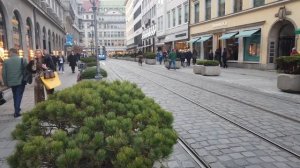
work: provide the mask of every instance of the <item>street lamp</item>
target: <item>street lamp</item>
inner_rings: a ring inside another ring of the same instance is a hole
[[[97,14],[97,8],[96,4],[97,0],[90,0],[90,3],[93,5],[92,10],[93,8],[94,20],[94,30],[95,34],[94,32],[95,40],[95,46],[96,50],[95,50],[97,62],[97,72],[95,78],[97,80],[101,80],[102,77],[100,73],[100,66],[98,52],[98,40],[97,25],[97,17],[96,12]]]

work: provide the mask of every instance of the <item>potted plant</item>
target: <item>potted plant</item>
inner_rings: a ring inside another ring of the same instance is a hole
[[[196,64],[193,68],[194,73],[196,74],[200,74],[206,76],[219,76],[221,72],[219,64],[219,62],[214,60],[198,60],[196,63]]]
[[[143,92],[134,84],[119,81],[111,82],[104,82],[84,81],[70,88],[60,91],[49,97],[49,99],[39,104],[32,110],[24,115],[22,119],[22,123],[18,124],[12,134],[13,138],[19,141],[17,145],[14,154],[8,158],[8,162],[11,168],[20,167],[24,168],[41,167],[88,167],[92,168],[96,167],[115,168],[127,167],[131,168],[149,167],[153,167],[155,161],[168,157],[177,141],[177,136],[172,126],[173,122],[173,117],[171,113],[164,110],[152,99],[145,96]]]
[[[277,83],[277,87],[281,90],[287,92],[300,92],[300,55],[296,56],[282,56],[278,58],[277,59],[278,74]]]
[[[144,56],[146,58],[145,63],[151,65],[155,65],[156,63],[156,54],[152,52],[146,52]]]
[[[82,80],[90,80],[95,78],[97,71],[97,67],[95,66],[91,66],[93,67],[88,67],[78,74],[77,80],[78,82]],[[103,78],[106,78],[107,77],[107,73],[104,69],[100,68],[100,73]]]

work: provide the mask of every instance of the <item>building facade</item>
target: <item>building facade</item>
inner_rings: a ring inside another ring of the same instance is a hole
[[[157,42],[156,44],[157,48],[164,48],[169,51],[172,47],[173,48],[177,50],[184,50],[188,48],[189,47],[187,42],[189,37],[188,31],[189,11],[189,4],[187,0],[160,0],[157,4],[157,36],[156,40]]]
[[[297,12],[300,6],[300,1],[294,0],[232,0],[228,1],[222,0],[195,0],[190,2],[190,38],[192,42],[193,49],[197,52],[199,58],[208,59],[208,54],[210,50],[215,51],[218,49],[222,50],[227,49],[228,61],[231,66],[252,68],[259,69],[274,69],[276,64],[276,57],[289,55],[292,48],[296,46],[300,47],[299,40],[295,35],[295,31],[300,25],[300,16]]]
[[[136,0],[127,0],[125,1],[126,11],[126,35],[127,51],[132,52],[137,52],[142,46],[142,31],[143,33],[142,26],[142,1]]]
[[[98,45],[99,43],[98,49],[100,54],[112,54],[116,52],[126,52],[126,39],[125,32],[126,28],[125,15],[125,8],[123,0],[115,1],[104,0],[99,3],[98,8],[97,14],[98,34]],[[83,14],[84,16],[83,23],[85,30],[84,37],[85,49],[89,54],[93,54],[95,50],[94,35],[94,25],[93,27],[94,17],[92,7],[89,1],[85,1],[83,5],[84,10]]]

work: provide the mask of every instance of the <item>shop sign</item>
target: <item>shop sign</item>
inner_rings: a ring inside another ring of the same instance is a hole
[[[227,26],[227,22],[225,21],[221,22],[213,24],[212,23],[212,27],[215,28],[220,27]]]

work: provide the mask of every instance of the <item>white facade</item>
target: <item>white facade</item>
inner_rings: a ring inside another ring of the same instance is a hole
[[[138,48],[142,46],[142,32],[143,34],[142,26],[142,22],[141,24],[142,18],[142,1],[138,0],[129,0],[127,1],[126,2],[126,36],[127,46],[127,50],[130,51],[136,52]]]
[[[188,38],[188,31],[189,9],[189,5],[187,0],[162,0],[158,9],[157,20],[158,25],[157,30],[157,41],[156,46],[165,46],[166,49],[174,48],[178,49],[182,49],[186,46],[186,42]]]

